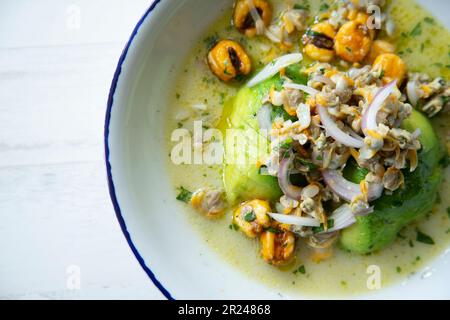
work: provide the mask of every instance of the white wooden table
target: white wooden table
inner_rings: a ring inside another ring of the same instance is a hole
[[[150,4],[151,0],[0,0],[0,256],[0,299],[120,298],[154,299],[163,297],[147,277],[132,254],[119,228],[108,194],[103,151],[103,123],[108,91],[115,67],[123,47],[136,22]]]

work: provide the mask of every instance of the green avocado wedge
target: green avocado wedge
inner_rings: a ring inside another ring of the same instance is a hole
[[[342,231],[340,239],[340,247],[353,253],[365,254],[382,249],[392,242],[403,227],[427,213],[431,210],[436,200],[437,192],[441,182],[442,170],[439,164],[441,153],[440,143],[428,119],[417,111],[413,111],[412,116],[404,121],[403,128],[411,132],[419,128],[421,132],[420,140],[423,148],[419,151],[419,164],[415,171],[410,173],[408,169],[403,170],[405,181],[404,187],[396,191],[391,195],[385,195],[373,202],[374,212],[367,216],[359,217],[354,225]],[[359,168],[351,168],[345,172],[348,179],[358,183],[366,175]]]
[[[225,138],[225,162],[223,172],[223,179],[228,201],[233,204],[239,201],[258,198],[269,200],[277,200],[282,194],[276,177],[265,175],[261,175],[256,163],[262,155],[267,153],[269,145],[268,140],[260,134],[257,116],[257,112],[261,108],[263,99],[269,92],[273,85],[278,91],[282,88],[283,80],[277,75],[251,88],[245,86],[240,89],[236,96],[225,104],[222,116],[218,127],[222,132]],[[302,68],[300,64],[294,64],[286,68],[286,75],[296,83],[305,84],[308,80],[306,75],[302,72]],[[244,145],[236,146],[228,134],[228,129],[238,129],[240,134],[246,133],[247,139]],[[272,119],[276,116],[282,116],[287,120],[289,116],[282,107],[272,107]],[[242,153],[246,160],[243,164],[236,161]],[[258,145],[257,151],[253,146]]]
[[[279,77],[275,77],[252,88],[243,87],[234,98],[226,103],[219,126],[225,137],[225,160],[223,172],[223,177],[226,194],[229,202],[233,204],[239,201],[257,198],[270,200],[274,200],[280,197],[282,193],[279,187],[276,177],[261,174],[256,162],[260,153],[268,150],[268,143],[266,138],[260,135],[257,117],[257,113],[261,106],[261,102],[268,93],[272,85],[277,87],[282,85],[281,81]],[[245,144],[237,146],[233,143],[230,129],[234,129],[240,136],[247,134],[248,139],[245,140]],[[260,147],[265,150],[256,150],[252,147],[259,144],[257,142],[261,143]],[[244,155],[245,161],[238,161],[239,156]]]

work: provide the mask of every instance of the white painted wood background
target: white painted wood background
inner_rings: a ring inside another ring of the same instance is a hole
[[[103,151],[103,121],[109,87],[119,56],[135,24],[150,4],[152,0],[0,0],[0,284],[0,299],[24,299],[121,298],[154,299],[163,297],[149,280],[132,254],[119,228],[108,194]],[[77,289],[77,272],[81,287]]]

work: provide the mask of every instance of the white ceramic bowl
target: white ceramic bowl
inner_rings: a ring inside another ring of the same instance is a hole
[[[226,263],[206,245],[188,222],[179,205],[174,199],[173,187],[167,177],[164,129],[168,96],[178,69],[194,43],[199,39],[206,27],[220,15],[220,9],[231,5],[233,0],[156,0],[138,23],[121,57],[112,83],[106,116],[105,137],[106,163],[111,197],[120,225],[133,252],[148,276],[168,299],[280,299],[279,293],[247,277]],[[425,280],[418,276],[411,279],[405,284],[394,285],[361,298],[449,298],[450,268],[443,266],[449,262],[449,257],[444,255],[432,262],[433,276]],[[418,1],[430,10],[449,27],[450,2],[446,0]],[[303,296],[282,293],[283,298],[309,298]]]

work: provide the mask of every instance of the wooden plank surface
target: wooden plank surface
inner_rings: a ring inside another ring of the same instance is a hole
[[[1,0],[0,5],[0,215],[1,219],[0,230],[0,299],[36,298],[41,299],[68,298],[124,298],[155,299],[163,297],[146,276],[129,249],[116,221],[108,194],[103,157],[103,124],[108,90],[120,53],[134,26],[151,1],[136,0]]]

